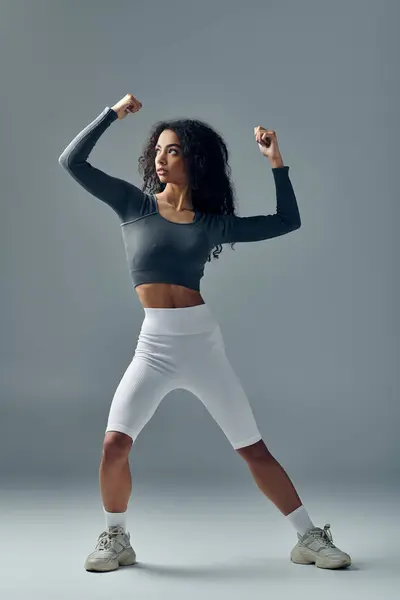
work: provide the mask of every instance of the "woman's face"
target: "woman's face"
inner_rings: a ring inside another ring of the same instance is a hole
[[[155,151],[155,165],[158,177],[162,183],[173,183],[183,185],[187,183],[187,176],[186,165],[183,156],[179,138],[173,130],[164,130],[160,135],[156,144]],[[165,169],[166,173],[159,173],[159,169]]]

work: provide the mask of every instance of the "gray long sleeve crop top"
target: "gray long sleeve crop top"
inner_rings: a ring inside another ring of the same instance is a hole
[[[280,236],[299,228],[301,224],[297,202],[288,172],[289,166],[272,169],[276,190],[277,214],[242,217],[234,215],[218,215],[196,211],[193,222],[179,223],[168,220],[159,213],[155,195],[143,192],[133,184],[108,174],[92,166],[87,159],[99,138],[117,118],[116,112],[107,106],[101,113],[74,138],[59,157],[59,164],[88,192],[110,206],[119,217],[125,249],[134,288],[143,283],[160,282],[180,285],[199,291],[208,255],[216,245],[234,242],[247,242],[258,241]]]

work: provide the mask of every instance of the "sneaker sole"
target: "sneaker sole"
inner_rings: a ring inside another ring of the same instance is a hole
[[[117,570],[121,566],[131,566],[137,562],[135,553],[134,555],[130,554],[127,558],[113,561],[109,561],[106,563],[100,561],[96,563],[95,559],[91,560],[87,559],[84,566],[85,570],[91,572],[107,572]]]
[[[351,560],[345,558],[341,560],[336,561],[329,560],[322,558],[315,558],[301,551],[297,551],[291,553],[291,561],[296,564],[315,564],[317,568],[332,569],[348,568],[351,564]]]

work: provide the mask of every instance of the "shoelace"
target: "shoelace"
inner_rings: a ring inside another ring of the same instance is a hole
[[[96,549],[101,550],[105,550],[110,548],[113,537],[114,538],[118,535],[122,533],[122,531],[118,529],[114,530],[103,531],[100,535],[96,546]]]
[[[317,529],[310,532],[313,537],[317,538],[319,542],[323,545],[328,548],[332,548],[335,547],[333,543],[333,538],[332,534],[330,530],[330,524],[326,524],[323,530]]]

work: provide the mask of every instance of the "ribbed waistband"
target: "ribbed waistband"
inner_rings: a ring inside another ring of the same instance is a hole
[[[153,333],[175,335],[179,335],[195,333],[201,333],[215,329],[218,325],[216,319],[207,304],[202,304],[197,306],[178,308],[144,308],[145,314],[141,329],[142,333]]]

